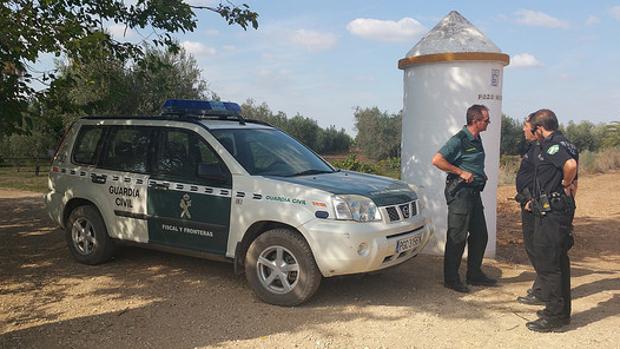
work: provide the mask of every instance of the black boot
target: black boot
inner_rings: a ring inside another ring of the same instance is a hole
[[[520,303],[530,305],[545,305],[545,302],[536,296],[532,294],[528,294],[525,296],[521,296],[517,297],[517,301]]]
[[[550,332],[561,331],[561,328],[565,326],[571,322],[569,318],[565,319],[555,318],[547,318],[543,317],[533,321],[529,322],[525,325],[529,330],[539,332]]]
[[[444,287],[448,288],[461,293],[469,293],[470,289],[459,280],[458,280],[454,282],[444,282]]]
[[[480,275],[476,277],[468,277],[467,279],[467,283],[471,285],[478,286],[496,286],[497,284],[497,280],[490,278],[483,274]]]
[[[535,312],[539,318],[549,318],[550,316],[545,309],[541,309]],[[565,316],[563,317],[559,317],[558,319],[563,322],[567,325],[570,324],[570,318],[569,316]]]

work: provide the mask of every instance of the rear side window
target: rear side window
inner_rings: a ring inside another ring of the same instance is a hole
[[[147,161],[149,150],[149,143],[153,132],[153,128],[145,127],[133,127],[113,127],[108,138],[108,143],[105,148],[101,163],[102,167],[109,169],[121,171],[145,173],[147,169]]]
[[[96,163],[96,158],[97,148],[103,133],[103,128],[95,126],[82,126],[78,134],[73,150],[73,161],[78,164],[93,165]]]

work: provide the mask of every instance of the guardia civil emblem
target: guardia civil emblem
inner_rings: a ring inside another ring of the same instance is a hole
[[[183,218],[191,219],[191,214],[189,210],[191,206],[191,200],[190,196],[186,192],[182,197],[179,205],[181,209],[181,212],[180,217]]]
[[[549,155],[553,155],[559,151],[559,145],[555,144],[548,148],[547,152]]]

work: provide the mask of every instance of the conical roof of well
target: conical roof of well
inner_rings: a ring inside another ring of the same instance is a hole
[[[443,53],[478,52],[485,52],[500,53],[501,51],[492,41],[462,15],[456,11],[452,11],[446,16],[430,31],[407,53],[406,57],[412,57],[432,54]]]

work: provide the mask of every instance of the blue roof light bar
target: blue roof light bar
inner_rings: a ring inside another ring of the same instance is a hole
[[[230,115],[239,116],[241,112],[241,108],[237,103],[216,101],[199,100],[169,99],[162,106],[162,113],[167,114],[176,114],[199,115],[197,116],[206,115]]]

